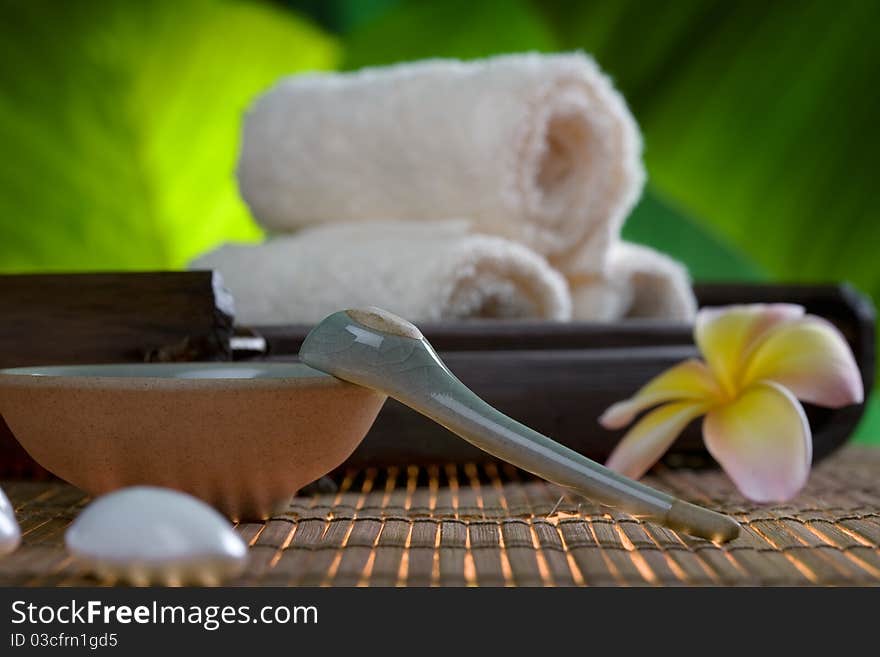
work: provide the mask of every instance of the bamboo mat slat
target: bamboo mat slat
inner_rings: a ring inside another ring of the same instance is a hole
[[[880,585],[880,449],[851,445],[815,468],[808,486],[796,500],[773,506],[756,505],[742,498],[720,471],[657,469],[649,482],[685,498],[732,514],[743,523],[742,537],[724,546],[686,536],[582,500],[561,494],[559,489],[504,464],[444,464],[426,467],[407,466],[346,472],[338,482],[338,491],[293,497],[286,512],[265,522],[238,523],[236,530],[251,548],[248,569],[233,585],[354,586],[678,586],[733,585]],[[13,503],[24,534],[22,548],[0,561],[0,585],[70,586],[96,584],[63,549],[64,531],[89,500],[83,492],[61,482],[1,482]]]

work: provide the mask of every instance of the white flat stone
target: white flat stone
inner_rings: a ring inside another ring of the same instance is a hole
[[[103,579],[124,580],[138,585],[215,584],[242,571],[247,560],[247,546],[233,530],[228,520],[207,504],[187,494],[158,487],[138,486],[120,490],[100,497],[87,506],[67,531],[65,539],[70,552]]]
[[[2,489],[0,489],[0,557],[8,554],[12,552],[19,546],[21,539],[21,531],[16,519],[12,505]]]

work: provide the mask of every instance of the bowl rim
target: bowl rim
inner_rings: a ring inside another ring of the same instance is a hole
[[[208,362],[74,364],[62,365],[43,365],[0,369],[0,387],[65,388],[83,388],[129,390],[187,390],[210,389],[237,390],[275,388],[354,386],[331,375],[312,368],[302,362],[228,361]],[[222,376],[223,371],[238,370],[244,372],[250,369],[264,372],[265,376]],[[209,373],[213,369],[222,374],[218,376],[180,376],[173,373],[191,371]]]

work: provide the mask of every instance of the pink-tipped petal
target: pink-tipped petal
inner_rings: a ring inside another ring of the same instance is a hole
[[[630,429],[613,451],[606,464],[610,469],[632,478],[640,478],[659,459],[691,421],[706,411],[707,405],[693,402],[677,402],[662,406],[649,413]]]
[[[703,427],[705,443],[709,451],[731,478],[744,496],[759,502],[783,501],[791,498],[799,492],[807,481],[812,457],[812,441],[810,428],[802,407],[792,394],[781,386],[771,382],[759,382],[747,389],[737,400],[712,410],[706,416]]]
[[[743,386],[762,380],[769,380],[781,384],[793,393],[797,398],[810,403],[835,408],[863,402],[864,396],[862,378],[850,347],[839,330],[826,320],[813,316],[808,316],[801,319],[782,323],[767,333],[753,351],[744,372]]]
[[[803,307],[791,304],[754,304],[703,308],[696,316],[694,335],[696,343],[711,370],[724,390],[731,395],[736,393],[740,375],[746,356],[761,337],[768,331],[778,324],[801,317],[804,313]]]
[[[720,393],[715,381],[705,364],[697,360],[688,360],[670,368],[647,383],[631,398],[617,403],[608,408],[598,420],[607,429],[618,429],[630,423],[639,412],[666,402],[691,400],[707,402],[718,398]]]

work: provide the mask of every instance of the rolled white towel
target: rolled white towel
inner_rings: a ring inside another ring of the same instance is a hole
[[[529,54],[502,56],[479,61],[431,60],[341,74],[304,75],[283,80],[257,100],[246,116],[238,172],[241,191],[257,220],[270,231],[283,232],[321,223],[383,219],[434,220],[459,216],[473,221],[476,231],[506,237],[529,246],[562,270],[601,271],[608,246],[640,193],[644,178],[639,130],[623,99],[592,59],[581,53],[551,55]]]
[[[571,319],[571,300],[565,279],[548,265],[545,259],[523,246],[499,237],[472,234],[466,221],[418,223],[380,222],[365,224],[339,224],[308,229],[292,235],[274,237],[259,245],[225,245],[192,262],[191,269],[218,269],[235,300],[237,321],[252,324],[312,323],[341,308],[374,304],[416,321],[479,317],[529,317],[556,320]]]
[[[604,274],[569,278],[573,305],[573,318],[581,320],[613,321],[626,317],[690,321],[694,319],[697,307],[688,272],[685,266],[668,256],[648,247],[626,242],[617,242],[610,247],[607,269]]]

